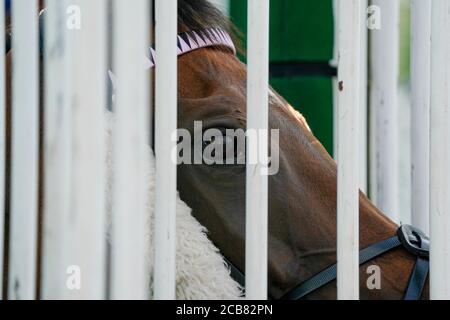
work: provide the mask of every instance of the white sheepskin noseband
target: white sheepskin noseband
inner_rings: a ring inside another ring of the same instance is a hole
[[[207,237],[207,231],[191,214],[191,209],[177,196],[177,217],[176,230],[177,244],[176,287],[177,299],[182,300],[232,300],[239,299],[242,295],[242,288],[230,277],[230,272],[219,251]],[[154,239],[154,205],[152,199],[154,199],[154,188],[155,166],[153,152],[149,146],[143,160],[146,165],[144,169],[150,201],[146,204],[148,225],[146,238],[148,242],[145,247],[151,248],[146,256],[149,265],[148,278],[150,297],[153,296]],[[114,124],[112,113],[106,113],[107,122],[106,131],[107,155],[106,163],[108,180],[107,191],[107,209],[110,224],[115,222],[111,221],[112,199],[112,184],[113,168],[112,135]]]

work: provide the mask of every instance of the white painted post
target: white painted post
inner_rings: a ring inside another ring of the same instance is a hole
[[[72,117],[71,92],[71,70],[72,66],[70,32],[66,26],[66,9],[70,2],[69,0],[47,0],[46,4],[47,10],[45,17],[45,81],[45,100],[44,157],[44,188],[43,242],[42,265],[42,299],[61,299],[67,296],[68,289],[66,285],[70,240],[67,230],[70,230],[71,198],[71,139]]]
[[[155,205],[155,260],[154,283],[154,298],[160,300],[175,300],[176,258],[176,219],[177,167],[175,162],[171,155],[176,146],[176,139],[174,139],[177,127],[177,44],[176,40],[177,34],[177,0],[155,0],[155,12],[156,56],[157,62],[155,70],[156,75],[155,110],[155,146],[156,168]]]
[[[360,0],[339,0],[339,74],[338,131],[338,190],[337,213],[337,277],[338,299],[342,300],[359,299],[359,181],[358,177],[359,155],[358,149],[359,143],[359,114],[361,89],[360,91],[361,45],[362,17],[361,4]]]
[[[4,230],[5,226],[4,222],[5,214],[4,206],[5,200],[5,174],[6,138],[5,125],[6,117],[5,81],[5,59],[0,59],[0,300],[2,299],[3,287],[3,282],[1,278],[3,274],[3,268],[4,260],[3,262],[4,246]],[[5,52],[5,6],[1,4],[0,9],[0,52]]]
[[[147,225],[145,210],[146,199],[144,190],[143,155],[149,144],[149,98],[148,91],[150,87],[148,72],[145,67],[144,60],[149,48],[149,20],[150,8],[147,0],[135,0],[131,2],[124,0],[114,0],[115,29],[114,40],[114,68],[118,81],[116,92],[114,139],[114,170],[112,236],[111,295],[112,299],[124,299],[143,300],[148,298],[148,281],[145,257],[149,250],[144,245]]]
[[[34,299],[36,291],[37,216],[38,192],[38,125],[39,117],[38,112],[39,104],[38,81],[38,8],[36,0],[17,0],[12,2],[13,44],[14,51],[13,70],[12,143],[11,221],[8,295],[10,299]]]
[[[371,83],[370,104],[373,120],[372,132],[375,136],[372,141],[374,144],[371,157],[371,170],[374,170],[372,185],[372,198],[377,206],[394,221],[398,222],[399,217],[398,212],[398,166],[397,129],[398,125],[397,118],[397,97],[399,65],[399,0],[372,0],[372,4],[380,9],[381,28],[371,31],[371,73],[372,79]]]
[[[68,20],[68,25],[73,41],[71,45],[72,51],[72,90],[71,94],[72,128],[72,167],[71,204],[70,223],[66,231],[70,244],[68,248],[68,280],[72,280],[72,285],[77,283],[76,279],[80,274],[82,282],[79,290],[70,290],[65,298],[72,299],[104,299],[106,295],[105,186],[105,141],[104,118],[106,107],[107,82],[106,51],[107,45],[106,38],[106,19],[107,11],[106,0],[74,0],[70,6],[72,19]]]
[[[359,118],[360,135],[359,138],[359,184],[361,191],[367,193],[368,189],[368,106],[367,102],[368,94],[368,57],[367,53],[368,49],[368,31],[364,18],[361,27],[361,45],[362,47],[361,60],[360,79],[361,83],[360,88],[361,92]],[[333,78],[333,135],[334,157],[337,161],[338,127],[338,82],[337,78]],[[333,66],[337,67],[338,53],[339,46],[338,41],[339,18],[338,11],[338,0],[333,0],[334,21],[335,31],[334,37],[335,41],[334,46],[334,57],[330,64]],[[367,17],[368,0],[361,0],[361,5],[362,17]]]
[[[266,300],[268,295],[268,243],[268,178],[264,171],[263,166],[268,163],[268,140],[263,141],[265,135],[260,132],[268,132],[269,94],[268,82],[269,78],[269,22],[270,0],[248,0],[248,65],[247,130],[258,132],[258,140],[248,141],[258,145],[247,146],[248,156],[251,150],[257,150],[258,163],[251,163],[247,155],[246,212],[246,298],[253,300]]]
[[[432,9],[431,58],[431,95],[430,152],[430,234],[431,242],[430,265],[430,298],[436,300],[450,300],[450,277],[448,273],[450,269],[450,171],[449,167],[450,159],[450,40],[447,33],[450,28],[450,2],[446,0],[432,0]]]
[[[431,49],[430,39],[431,37],[431,0],[413,0],[411,4],[412,22],[411,29],[412,38],[411,65],[411,87],[412,101],[411,124],[411,162],[412,192],[411,196],[412,206],[412,224],[429,234],[429,172],[430,146],[429,142],[430,136],[430,77],[431,59],[430,61]]]
[[[362,192],[367,193],[368,191],[368,29],[366,24],[368,0],[361,0],[361,14],[362,20],[360,28],[361,28],[361,52],[360,59],[361,63],[360,72],[360,97],[359,120],[359,186]]]

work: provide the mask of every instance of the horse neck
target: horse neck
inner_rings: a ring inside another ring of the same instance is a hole
[[[297,167],[285,176],[292,176],[291,181],[295,180],[296,191],[292,190],[297,196],[290,206],[296,206],[286,217],[284,228],[287,228],[289,235],[281,241],[286,247],[280,250],[279,242],[272,252],[269,265],[272,274],[281,276],[273,280],[274,295],[280,296],[289,291],[296,285],[311,277],[336,262],[337,223],[336,219],[337,189],[337,168],[335,163],[314,136],[309,132],[303,132],[307,142],[300,144],[307,147],[294,157],[303,161],[296,161]],[[374,243],[391,237],[395,234],[397,226],[375,207],[364,194],[360,192],[360,249],[364,248]],[[335,292],[328,290],[317,293],[319,298],[335,298]],[[280,265],[280,255],[285,259]],[[297,171],[298,178],[294,178]]]
[[[280,128],[280,173],[269,179],[269,191],[272,196],[269,206],[269,289],[273,298],[279,298],[297,285],[336,262],[336,230],[337,168],[335,162],[309,130],[303,118],[281,97],[271,98],[271,122],[274,127]],[[179,62],[180,74],[184,75],[179,87],[180,97],[195,98],[207,96],[217,90],[216,85],[220,87],[227,85],[234,88],[233,92],[245,92],[245,67],[231,59],[228,54],[206,50],[201,50],[180,58]],[[384,215],[361,192],[360,197],[360,247],[363,248],[378,241],[386,239],[395,234],[397,226]],[[316,298],[336,299],[336,294],[331,290],[318,291]],[[394,291],[401,297],[403,286],[390,290],[386,283],[387,297]],[[385,266],[383,276],[395,275],[398,271],[389,271],[392,266]],[[238,249],[245,236],[237,238],[231,247]],[[237,265],[243,269],[243,258]]]

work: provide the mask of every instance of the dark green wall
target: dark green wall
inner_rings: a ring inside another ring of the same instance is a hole
[[[270,59],[271,63],[282,62],[298,62],[302,63],[319,62],[327,63],[333,58],[333,15],[332,0],[271,0]],[[315,134],[332,155],[333,149],[333,106],[332,81],[329,76],[311,75],[306,76],[302,75],[280,78],[271,78],[271,85],[281,94],[298,110],[305,116]],[[230,9],[232,20],[245,35],[247,27],[247,0],[231,0]]]

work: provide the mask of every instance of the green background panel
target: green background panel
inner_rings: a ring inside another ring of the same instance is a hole
[[[328,61],[332,59],[333,53],[333,9],[331,0],[271,0],[271,15],[270,38],[271,61],[294,61],[298,60],[305,61]],[[247,29],[247,0],[231,0],[230,7],[231,16],[233,21],[239,29],[245,33]]]
[[[333,58],[333,49],[334,25],[332,0],[271,0],[270,57],[270,62],[306,62],[311,61],[328,63]],[[271,84],[290,104],[304,115],[316,136],[324,145],[330,154],[333,154],[333,104],[332,81],[330,77],[317,77],[308,77],[271,78]],[[230,0],[230,12],[232,20],[244,34],[244,41],[247,28],[247,0]]]

